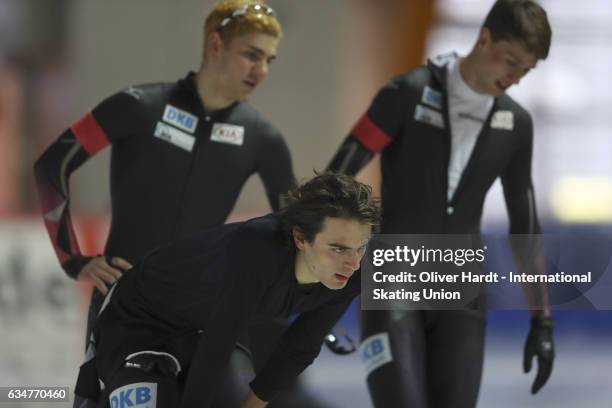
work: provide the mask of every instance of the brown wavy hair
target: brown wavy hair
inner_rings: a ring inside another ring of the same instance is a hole
[[[317,175],[288,193],[286,197],[285,205],[280,212],[281,225],[286,234],[290,236],[293,227],[297,226],[301,231],[305,240],[310,243],[321,230],[326,217],[354,220],[371,225],[375,231],[380,223],[381,215],[381,209],[377,200],[372,197],[372,189],[367,185],[359,182],[348,176],[332,172],[327,172]]]

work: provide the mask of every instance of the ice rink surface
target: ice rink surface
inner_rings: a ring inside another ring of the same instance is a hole
[[[538,395],[530,396],[529,391],[534,374],[522,375],[522,348],[526,333],[525,312],[494,312],[490,317],[483,379],[478,408],[494,407],[499,408],[612,408],[612,323],[606,327],[605,322],[611,316],[609,312],[601,312],[597,323],[587,322],[594,312],[583,315],[572,311],[573,318],[560,321],[556,326],[556,343],[557,357],[551,379]],[[30,322],[28,330],[21,323],[5,321],[0,339],[0,382],[2,386],[25,385],[73,386],[82,347],[80,336],[82,329],[74,320],[54,322],[42,319],[37,322]],[[336,407],[364,408],[371,407],[365,384],[364,373],[357,353],[346,356],[334,356],[324,347],[321,355],[307,371],[307,384],[312,393]],[[72,405],[63,403],[0,403],[0,408],[64,408]],[[344,319],[350,333],[356,334],[354,319],[349,316]]]
[[[479,400],[478,408],[603,408],[612,408],[612,340],[596,342],[578,335],[569,335],[556,338],[557,358],[552,376],[548,384],[534,397],[529,392],[534,374],[522,375],[522,347],[524,340],[523,333],[511,336],[490,337],[486,348],[484,372]],[[337,407],[366,408],[372,407],[366,388],[364,373],[357,355],[335,357],[324,349],[321,356],[308,372],[308,380],[313,390],[325,400]]]

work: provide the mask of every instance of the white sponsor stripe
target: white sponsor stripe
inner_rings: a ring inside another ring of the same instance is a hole
[[[177,146],[187,151],[191,152],[193,148],[195,141],[195,137],[192,136],[177,129],[165,124],[159,121],[156,126],[154,136]]]
[[[435,110],[419,104],[416,107],[414,117],[415,120],[421,122],[440,128],[444,128],[444,121],[441,113]]]

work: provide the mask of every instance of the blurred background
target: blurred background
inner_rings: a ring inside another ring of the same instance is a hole
[[[106,97],[129,85],[175,80],[200,66],[203,19],[213,3],[209,0],[0,0],[0,247],[0,386],[73,386],[82,355],[86,305],[91,289],[69,280],[58,265],[39,213],[32,173],[33,162],[64,129]],[[310,177],[315,169],[323,169],[355,121],[364,112],[376,91],[388,78],[423,63],[426,57],[455,50],[464,56],[471,48],[492,0],[271,0],[286,33],[269,77],[250,101],[282,131],[292,152],[296,174],[300,179]],[[607,0],[542,0],[552,25],[553,39],[550,56],[509,93],[533,114],[535,127],[533,170],[539,214],[546,233],[612,233],[612,71],[612,3]],[[491,311],[484,374],[479,407],[576,407],[595,408],[612,406],[612,314],[608,311],[558,311],[554,314],[557,354],[552,379],[536,397],[528,394],[533,375],[522,375],[522,345],[529,327],[525,311]],[[98,254],[104,245],[108,222],[109,194],[109,148],[89,160],[71,179],[71,203],[83,252]],[[340,407],[371,407],[357,353],[347,357],[330,356],[325,350],[307,374],[312,391]],[[260,179],[251,178],[230,218],[242,219],[269,211]],[[506,231],[507,219],[501,189],[497,184],[487,197],[483,230],[494,233]],[[354,309],[342,319],[351,333],[358,336]],[[378,167],[375,159],[361,176],[376,184]]]

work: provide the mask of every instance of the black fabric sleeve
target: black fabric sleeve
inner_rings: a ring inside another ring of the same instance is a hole
[[[366,113],[359,119],[334,156],[326,169],[353,175],[366,165],[373,156],[384,149],[400,132],[406,107],[406,91],[397,77],[385,85],[377,94]]]
[[[327,170],[341,173],[353,176],[371,160],[374,154],[369,150],[360,142],[353,137],[349,135],[344,141],[336,153],[327,167]]]
[[[146,121],[145,99],[150,96],[141,89],[137,87],[130,87],[114,94],[103,101],[92,110],[92,114],[104,132],[110,143],[114,143],[131,136],[138,134],[142,126]]]
[[[34,175],[44,222],[57,256],[65,271],[70,277],[75,278],[83,266],[88,262],[90,258],[82,256],[75,233],[70,212],[69,178],[72,172],[82,165],[90,156],[79,143],[69,128],[48,148],[34,164]]]
[[[524,120],[518,123],[519,128],[518,135],[522,144],[503,173],[501,179],[503,186],[505,199],[509,216],[510,234],[515,235],[511,239],[513,255],[520,273],[535,274],[545,274],[545,264],[539,235],[541,231],[537,215],[531,173],[531,168],[533,144],[533,124],[529,115],[525,114]],[[525,283],[523,287],[531,315],[550,316],[546,283],[542,283]]]
[[[538,234],[540,230],[536,211],[531,172],[531,168],[533,144],[533,128],[531,118],[527,116],[521,130],[521,145],[508,165],[502,174],[501,179],[506,203],[510,221],[510,234]]]
[[[267,122],[261,121],[259,131],[264,141],[258,150],[258,156],[257,171],[262,179],[271,208],[273,212],[278,211],[283,205],[283,196],[297,184],[293,170],[290,152],[283,137],[280,132]]]
[[[72,223],[70,208],[69,177],[76,170],[92,156],[112,142],[129,135],[133,132],[137,116],[138,100],[125,92],[120,92],[107,99],[77,121],[49,146],[34,165],[34,174],[44,221],[56,254],[66,273],[72,278],[76,278],[81,269],[92,258],[82,255]]]
[[[269,253],[269,247],[257,244],[257,237],[247,237],[242,229],[228,246],[227,263],[222,276],[220,295],[205,325],[192,360],[181,403],[181,408],[207,407],[211,404],[222,372],[228,363],[232,351],[242,330],[247,326],[264,292],[267,280],[265,276],[269,271],[264,262],[257,268],[253,267],[253,259],[264,259],[273,255]]]
[[[282,390],[288,387],[300,373],[310,365],[318,355],[325,337],[344,313],[358,292],[361,284],[358,278],[350,289],[346,287],[346,292],[329,302],[313,310],[300,314],[282,336],[275,350],[264,367],[250,384],[253,391],[259,398],[265,401],[270,401]]]

